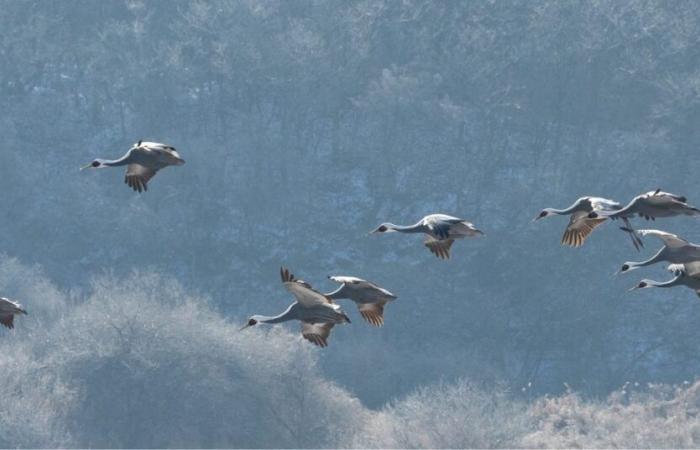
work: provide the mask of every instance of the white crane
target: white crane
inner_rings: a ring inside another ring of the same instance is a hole
[[[294,320],[300,321],[302,337],[320,347],[328,346],[327,340],[334,325],[345,323],[350,323],[350,320],[340,307],[329,298],[312,288],[308,283],[297,279],[285,268],[280,269],[283,286],[295,296],[296,302],[292,303],[281,315],[273,316],[253,315],[241,330],[260,323],[273,324]]]
[[[564,209],[544,208],[532,222],[554,215],[569,215],[570,219],[566,229],[561,240],[562,245],[566,245],[572,247],[578,247],[582,246],[587,238],[593,231],[597,227],[606,221],[605,217],[592,216],[593,213],[600,212],[616,211],[622,208],[621,204],[612,200],[599,197],[585,196],[578,199],[570,206]],[[633,244],[637,250],[643,246],[641,240],[631,232],[629,232]],[[631,224],[627,220],[627,218],[623,218],[628,230],[632,230]]]
[[[657,253],[650,258],[644,261],[638,262],[629,261],[624,263],[621,268],[617,273],[624,273],[662,261],[664,261],[676,264],[696,261],[700,261],[700,246],[690,243],[674,234],[658,230],[648,229],[634,231],[637,235],[646,236],[653,236],[657,237],[663,241],[664,245]]]
[[[135,191],[140,192],[147,191],[148,187],[148,183],[155,175],[158,171],[168,166],[179,166],[185,163],[174,147],[165,144],[153,142],[146,142],[140,140],[121,158],[113,160],[96,159],[91,163],[81,168],[81,170],[90,168],[97,169],[111,167],[127,166],[125,177],[125,183]]]
[[[637,196],[625,207],[616,211],[594,211],[589,214],[589,218],[606,217],[613,219],[622,218],[631,218],[637,215],[648,220],[654,220],[661,217],[669,217],[681,215],[686,215],[693,216],[700,215],[700,209],[688,204],[686,197],[662,191],[658,189]]]
[[[667,288],[677,286],[685,286],[695,291],[696,295],[700,296],[700,261],[681,264],[672,264],[668,266],[668,270],[676,275],[673,279],[663,282],[658,282],[653,280],[645,279],[641,280],[637,285],[628,290],[631,291],[638,289],[650,288],[654,287],[661,288]]]
[[[21,314],[27,315],[27,313],[20,303],[17,302],[4,297],[0,297],[0,324],[1,324],[10,329],[14,328],[14,316]]]
[[[369,323],[377,327],[381,327],[384,323],[384,306],[398,297],[387,290],[373,283],[360,278],[348,276],[328,276],[329,279],[342,285],[336,290],[325,295],[333,300],[342,299],[349,299],[355,302],[362,317]]]
[[[414,225],[405,226],[397,225],[390,223],[383,223],[369,234],[393,232],[410,233],[422,233],[426,235],[425,246],[434,254],[439,258],[446,259],[450,259],[450,249],[455,240],[467,237],[472,237],[485,234],[476,228],[473,224],[463,219],[443,214],[432,214],[426,216]]]

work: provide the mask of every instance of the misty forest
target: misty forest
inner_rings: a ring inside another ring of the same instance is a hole
[[[567,217],[531,222],[544,207],[564,208],[583,195],[608,197],[624,204],[637,194],[659,188],[687,196],[689,203],[700,205],[700,2],[620,1],[241,0],[0,0],[0,181],[0,295],[20,300],[30,315],[17,317],[14,330],[0,329],[0,447],[700,447],[700,301],[690,289],[648,289],[626,292],[642,278],[668,279],[662,264],[613,277],[623,262],[648,259],[662,244],[651,237],[638,253],[615,222],[605,223],[578,249],[559,244]],[[375,281],[399,297],[387,307],[383,328],[368,327],[352,304],[342,303],[354,323],[336,327],[326,349],[302,340],[297,322],[238,330],[252,314],[277,314],[293,301],[278,279],[282,264],[325,293],[337,287],[326,275],[352,275]],[[140,139],[173,144],[188,164],[161,172],[141,195],[124,186],[123,169],[79,171],[94,158],[118,158]],[[457,243],[447,262],[433,257],[417,236],[367,234],[381,222],[409,224],[435,211],[472,220],[486,236]],[[677,217],[636,225],[670,231],[694,242],[700,241],[699,218]]]

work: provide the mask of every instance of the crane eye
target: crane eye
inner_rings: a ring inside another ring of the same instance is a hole
[[[99,167],[100,165],[101,164],[97,161],[93,161],[91,165],[93,167]]]
[[[539,216],[540,218],[541,216],[541,218],[546,216],[547,214],[547,212],[546,211],[542,211]]]
[[[256,323],[258,322],[254,319],[251,319],[248,321],[248,325],[251,326],[258,324]]]
[[[643,282],[640,282],[638,286],[639,288],[643,288],[647,286],[647,283]]]
[[[383,225],[378,228],[379,233],[380,232],[385,232],[387,231],[387,227]]]
[[[626,264],[624,264],[621,268],[622,271],[626,271],[629,270],[629,266]]]

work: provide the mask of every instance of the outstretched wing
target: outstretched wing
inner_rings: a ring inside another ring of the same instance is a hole
[[[450,259],[450,249],[453,243],[454,243],[454,239],[449,239],[437,240],[429,236],[425,240],[424,244],[429,250],[439,258],[444,259]]]
[[[433,214],[423,218],[422,222],[426,226],[440,239],[446,239],[449,237],[451,226],[459,223],[466,222],[462,219],[443,214]]]
[[[598,197],[587,197],[590,207],[592,211],[610,211],[612,212],[618,210],[623,206],[617,202],[609,199]]]
[[[642,229],[640,230],[636,230],[636,233],[642,236],[653,236],[657,237],[663,241],[665,245],[671,248],[676,248],[685,246],[690,244],[685,240],[674,234],[666,232],[660,230],[648,229]]]
[[[328,345],[327,340],[334,325],[333,323],[316,323],[302,322],[301,327],[302,336],[307,340],[324,349]]]
[[[376,327],[381,327],[384,323],[383,315],[384,309],[384,302],[380,302],[376,303],[372,303],[358,304],[358,308],[361,315],[367,322]]]
[[[135,191],[140,192],[147,191],[147,184],[157,171],[153,169],[134,163],[128,165],[125,177],[125,183]]]
[[[606,220],[605,218],[588,218],[588,213],[584,211],[571,214],[569,223],[561,239],[561,244],[573,247],[578,247],[582,246],[586,239],[592,232],[592,231]]]
[[[328,278],[331,280],[341,284],[345,284],[348,288],[356,290],[359,289],[370,289],[380,291],[386,293],[391,294],[383,288],[374,283],[360,278],[348,276],[329,276]]]
[[[285,288],[293,294],[300,305],[307,308],[325,304],[333,303],[330,299],[314,289],[307,283],[301,280],[297,280],[286,268],[281,268],[281,277]]]
[[[686,197],[674,194],[658,189],[657,190],[648,192],[642,195],[648,200],[655,198],[661,199],[666,198],[674,200],[681,203],[686,203],[687,199]]]
[[[367,283],[367,281],[356,277],[346,276],[328,276],[329,279],[338,283],[343,284],[354,284]]]
[[[603,218],[607,217],[613,219],[624,217],[630,217],[638,212],[639,202],[646,196],[641,195],[634,198],[624,207],[620,209],[614,210],[596,210],[589,214],[589,218],[595,218],[599,217]]]
[[[0,314],[0,324],[1,324],[10,329],[14,329],[14,314]]]

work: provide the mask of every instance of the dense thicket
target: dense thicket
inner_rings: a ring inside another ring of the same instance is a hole
[[[638,257],[614,225],[597,231],[583,249],[571,250],[558,245],[566,219],[529,223],[542,206],[564,207],[583,194],[604,195],[624,202],[639,192],[662,187],[700,204],[697,176],[700,3],[695,2],[609,1],[434,2],[430,1],[17,1],[4,0],[0,8],[0,149],[2,251],[29,264],[39,263],[62,290],[89,289],[92,277],[106,273],[119,278],[146,267],[177,279],[184,288],[205,294],[226,318],[280,311],[289,300],[278,284],[277,269],[282,263],[322,289],[327,273],[353,274],[377,281],[401,297],[387,310],[387,326],[378,331],[359,322],[336,330],[318,365],[325,373],[373,407],[439,379],[499,379],[515,390],[530,383],[533,394],[562,391],[564,381],[583,395],[604,395],[629,380],[681,382],[699,373],[700,311],[694,295],[685,289],[625,294],[639,272],[616,281],[609,277],[622,261]],[[449,264],[436,260],[412,237],[366,237],[366,232],[383,220],[405,224],[435,210],[465,216],[486,232],[486,238],[457,244]],[[146,195],[136,195],[123,186],[119,169],[79,174],[78,167],[97,156],[116,157],[139,138],[165,141],[179,148],[188,164],[159,173]],[[700,242],[696,220],[682,218],[655,222],[657,226]],[[0,294],[21,297],[10,283]],[[33,312],[45,298],[25,303]]]
[[[700,443],[700,383],[671,387],[626,385],[603,401],[586,400],[571,391],[561,396],[537,398],[502,386],[459,380],[453,383],[432,383],[379,409],[370,411],[346,390],[322,375],[318,362],[320,353],[298,336],[280,328],[237,333],[237,327],[212,308],[208,300],[185,290],[174,280],[147,271],[135,272],[122,279],[104,275],[93,280],[85,293],[63,291],[55,287],[38,268],[29,268],[5,256],[0,257],[0,289],[13,289],[35,307],[14,332],[0,331],[0,447],[9,448],[93,447],[126,448],[256,447],[271,448],[394,448],[603,447],[697,447]]]

